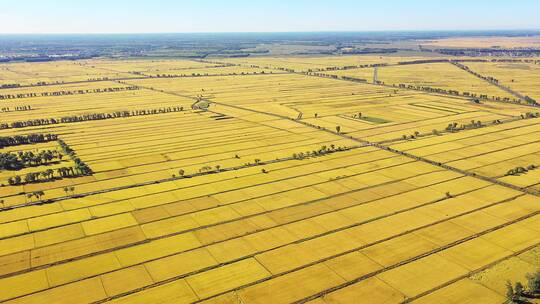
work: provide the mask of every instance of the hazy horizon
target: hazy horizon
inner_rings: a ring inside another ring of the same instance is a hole
[[[254,1],[240,0],[221,1],[215,0],[203,0],[195,2],[181,2],[169,0],[141,1],[118,0],[114,1],[97,0],[90,2],[69,1],[65,0],[47,1],[28,0],[24,1],[3,0],[3,8],[0,12],[0,34],[147,34],[202,33],[275,33],[298,32],[375,32],[398,31],[478,31],[501,30],[540,30],[540,22],[536,16],[540,9],[539,1],[518,0],[511,3],[499,0],[486,1],[482,0],[473,2],[461,0],[438,2],[423,0],[402,1],[392,0],[381,3],[369,1],[336,0],[332,1],[316,0],[273,1],[265,0]]]
[[[33,32],[21,33],[4,33],[0,32],[0,36],[20,36],[43,35],[59,36],[72,35],[153,35],[195,35],[216,34],[220,35],[235,34],[344,34],[351,33],[349,34],[392,33],[434,33],[479,34],[489,34],[493,35],[504,34],[529,35],[540,35],[540,27],[538,28],[494,29],[429,29],[407,30],[333,30],[325,31],[321,30],[313,31],[296,31],[292,30],[286,31],[231,31],[185,32],[71,32],[59,33],[49,32],[37,33]]]

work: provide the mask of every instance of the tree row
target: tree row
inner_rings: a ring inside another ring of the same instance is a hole
[[[88,121],[109,119],[138,116],[159,114],[175,112],[180,112],[185,109],[182,107],[168,107],[166,108],[135,110],[130,111],[126,110],[122,111],[117,111],[110,113],[96,113],[80,115],[67,116],[59,118],[54,118],[36,119],[24,121],[17,121],[9,123],[0,123],[0,129],[20,128],[65,123],[72,123]]]
[[[139,90],[140,88],[136,86],[129,86],[127,87],[101,88],[92,89],[66,90],[50,92],[45,92],[33,93],[35,92],[12,94],[4,94],[0,95],[0,100],[25,98],[40,97],[56,96],[73,95],[87,94],[102,93],[119,92],[124,91]]]

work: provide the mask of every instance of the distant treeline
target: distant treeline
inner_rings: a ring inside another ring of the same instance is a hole
[[[25,105],[21,106],[18,106],[14,107],[14,111],[28,111],[32,110],[31,106],[29,105]],[[0,110],[2,112],[11,112],[12,110],[12,108],[8,107],[2,107]]]
[[[70,95],[75,95],[97,93],[104,93],[125,91],[138,90],[141,88],[135,86],[130,86],[126,87],[102,88],[80,90],[68,90],[48,92],[33,93],[33,92],[26,93],[10,94],[0,94],[0,100],[13,99],[25,98],[38,97],[59,96]]]
[[[96,113],[81,115],[66,116],[59,118],[36,119],[24,121],[17,121],[9,123],[0,123],[0,129],[20,128],[36,126],[40,126],[67,123],[72,123],[88,121],[130,117],[146,115],[151,115],[175,112],[180,112],[185,109],[182,107],[166,107],[168,108],[149,109],[126,111],[128,110],[121,111],[117,111],[110,113]]]
[[[63,60],[79,60],[90,59],[100,56],[96,54],[91,54],[89,55],[83,55],[49,56],[26,56],[8,57],[0,58],[0,62],[45,62]]]
[[[400,50],[396,48],[364,48],[362,49],[342,50],[341,50],[343,54],[352,54],[350,55],[357,54],[387,54],[396,53]]]
[[[151,76],[147,76],[150,78],[170,78],[191,77],[197,77],[218,76],[227,76],[246,75],[250,75],[269,74],[273,74],[272,70],[268,72],[262,71],[259,72],[242,72],[238,73],[234,72],[228,73],[218,74],[202,73],[204,74],[199,73],[183,74],[158,74]]]
[[[447,55],[458,56],[469,56],[473,57],[494,56],[502,57],[503,56],[525,56],[529,57],[536,56],[540,55],[540,49],[512,49],[490,48],[476,48],[458,49],[454,49],[447,48],[443,49],[437,49],[432,51]]]

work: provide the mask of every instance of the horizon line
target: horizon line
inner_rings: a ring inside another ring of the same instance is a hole
[[[294,31],[218,31],[214,32],[208,31],[182,32],[87,32],[50,32],[40,33],[36,32],[14,33],[0,32],[0,35],[123,35],[127,34],[132,35],[143,35],[147,34],[149,35],[172,34],[272,34],[301,33],[390,33],[423,32],[517,32],[521,31],[526,32],[538,32],[540,35],[540,28],[529,28],[513,29],[495,28],[493,29],[414,29],[392,30],[332,30]]]

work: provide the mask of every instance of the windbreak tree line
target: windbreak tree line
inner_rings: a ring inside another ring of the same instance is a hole
[[[165,108],[134,110],[129,111],[127,110],[111,112],[112,113],[96,113],[80,115],[66,116],[59,118],[54,118],[36,119],[24,121],[17,121],[9,123],[4,123],[0,124],[0,129],[21,128],[35,126],[49,125],[53,124],[70,123],[98,120],[121,118],[146,115],[151,115],[175,112],[180,112],[185,109],[182,107],[168,107]]]
[[[43,143],[57,140],[57,134],[40,134],[36,133],[34,134],[24,135],[6,136],[0,137],[0,149],[6,147],[14,146],[31,144],[38,143]]]
[[[136,86],[130,86],[126,87],[102,88],[91,89],[69,90],[56,91],[48,92],[41,92],[37,93],[33,92],[12,94],[0,94],[0,100],[17,99],[23,98],[42,97],[54,96],[75,95],[87,94],[102,93],[118,92],[125,91],[139,90],[140,88]]]
[[[48,164],[54,161],[62,161],[63,155],[55,150],[43,150],[38,153],[34,153],[31,151],[20,151],[17,153],[10,152],[4,153],[0,153],[0,170],[19,170],[26,167],[30,167],[44,165]]]
[[[52,181],[57,179],[93,175],[92,169],[78,157],[75,151],[61,139],[56,139],[63,152],[52,150],[43,150],[38,153],[34,153],[30,151],[14,153],[12,152],[0,153],[0,170],[19,170],[24,168],[49,164],[53,161],[61,161],[66,154],[73,162],[75,166],[62,167],[54,169],[50,168],[42,171],[34,172],[29,172],[23,175],[10,177],[8,180],[9,185],[19,185],[31,183],[35,183]],[[53,138],[57,138],[55,134]]]

